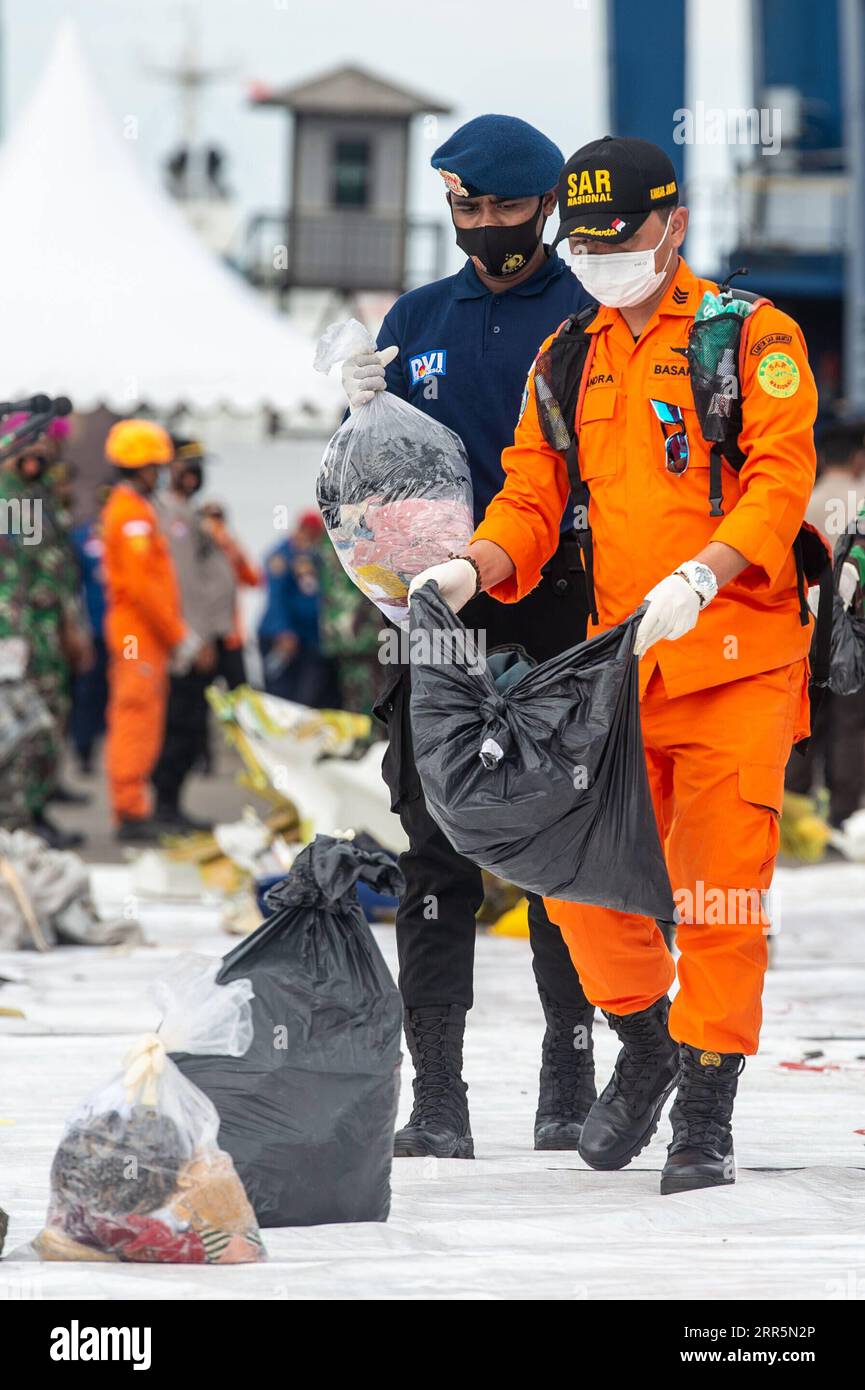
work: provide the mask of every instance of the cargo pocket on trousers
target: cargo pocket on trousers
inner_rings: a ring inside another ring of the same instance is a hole
[[[784,786],[784,767],[767,764],[750,763],[741,765],[739,769],[739,793],[742,799],[754,805],[769,808],[777,817],[781,814]]]
[[[740,764],[738,778],[739,794],[742,800],[755,807],[768,810],[766,844],[763,859],[764,866],[774,860],[778,851],[780,839],[779,825],[783,799],[785,767],[769,764]]]

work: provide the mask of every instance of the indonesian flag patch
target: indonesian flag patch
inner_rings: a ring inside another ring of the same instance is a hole
[[[612,229],[616,232],[623,230],[627,224],[622,219],[616,218],[611,222]]]

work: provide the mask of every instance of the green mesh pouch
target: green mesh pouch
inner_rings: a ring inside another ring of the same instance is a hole
[[[722,453],[726,453],[728,444],[734,446],[742,426],[742,409],[739,376],[739,349],[743,320],[738,314],[725,312],[709,318],[695,319],[689,337],[687,352],[690,371],[690,382],[696,409],[704,439],[708,442],[720,445]]]

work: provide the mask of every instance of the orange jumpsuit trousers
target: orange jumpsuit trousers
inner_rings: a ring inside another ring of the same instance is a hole
[[[154,652],[149,657],[125,658],[122,653],[111,651],[109,657],[109,697],[107,713],[106,760],[112,809],[116,820],[144,819],[151,813],[150,777],[162,747],[169,687],[167,658],[164,652]]]
[[[112,491],[102,515],[107,604],[106,639],[109,654],[106,764],[112,809],[117,822],[147,818],[151,809],[150,776],[162,748],[168,695],[168,663],[173,648],[181,641],[185,633],[175,572],[168,545],[159,528],[157,516],[149,501],[123,482]]]
[[[655,667],[641,705],[641,719],[650,786],[678,913],[679,989],[670,1011],[669,1028],[674,1039],[708,1051],[756,1053],[761,1019],[761,988],[767,961],[768,914],[763,896],[770,887],[777,849],[784,769],[793,741],[808,732],[807,666],[804,661],[671,699],[666,696],[660,669]],[[547,914],[560,926],[588,999],[619,1016],[647,1008],[668,990],[676,977],[675,965],[656,923],[650,918],[546,898]]]

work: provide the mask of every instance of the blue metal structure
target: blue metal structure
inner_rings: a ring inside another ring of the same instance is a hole
[[[803,128],[795,146],[803,155],[810,151],[826,154],[835,151],[840,159],[844,142],[839,44],[840,40],[838,7],[832,0],[759,0],[755,7],[754,40],[753,44],[755,88],[758,93],[771,85],[787,85],[795,88],[801,95],[804,109]]]
[[[664,147],[672,157],[680,186],[684,177],[684,147],[673,143],[674,112],[685,105],[685,0],[654,0],[650,5],[643,0],[610,0],[608,15],[609,102],[612,134],[641,137]]]
[[[843,398],[844,410],[865,414],[865,91],[865,0],[752,0],[753,108],[783,112],[781,152],[769,156],[759,147],[742,145],[734,154],[738,166],[724,195],[725,210],[734,209],[737,231],[734,247],[713,272],[719,280],[739,265],[749,268],[748,287],[766,294],[803,324],[826,414]],[[684,147],[673,144],[674,111],[686,103],[686,0],[609,0],[610,124],[615,133],[637,134],[663,145],[675,158],[682,183]]]

